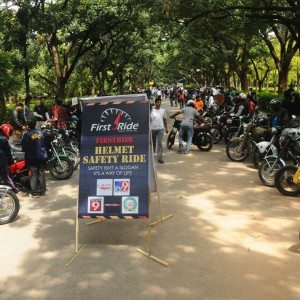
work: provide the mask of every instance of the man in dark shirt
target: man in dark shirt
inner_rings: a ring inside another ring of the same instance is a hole
[[[5,183],[6,184],[12,188],[15,193],[18,193],[19,191],[12,180],[9,174],[9,165],[13,163],[13,159],[8,141],[13,132],[13,127],[9,124],[4,124],[0,126],[0,175],[3,179]]]
[[[45,195],[46,189],[46,184],[44,170],[45,172],[45,165],[47,157],[43,133],[38,129],[35,128],[36,124],[36,119],[28,121],[28,126],[30,130],[23,135],[22,142],[22,148],[25,153],[25,159],[26,163],[30,170],[30,182],[32,193],[32,197],[36,198],[36,197]]]

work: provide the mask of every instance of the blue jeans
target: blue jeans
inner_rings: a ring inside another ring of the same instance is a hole
[[[158,160],[161,160],[163,156],[163,147],[162,143],[163,139],[164,129],[161,129],[157,130],[152,130],[152,134],[153,148],[154,154],[156,151],[157,148],[157,156]]]
[[[30,182],[32,193],[32,194],[36,195],[40,193],[41,194],[45,193],[46,191],[46,184],[44,170],[45,172],[45,162],[40,162],[30,166],[29,167],[31,174],[30,178]]]
[[[185,133],[187,134],[187,138],[186,151],[190,151],[192,142],[192,140],[194,132],[194,126],[192,125],[182,125],[180,126],[179,135],[179,148],[182,149],[183,147],[183,140],[182,138]]]

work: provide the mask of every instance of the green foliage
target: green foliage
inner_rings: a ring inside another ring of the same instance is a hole
[[[260,111],[265,111],[266,113],[269,109],[269,104],[271,100],[275,98],[281,100],[283,99],[283,95],[278,95],[277,93],[263,92],[259,92],[261,93],[257,93],[258,102],[258,106]]]

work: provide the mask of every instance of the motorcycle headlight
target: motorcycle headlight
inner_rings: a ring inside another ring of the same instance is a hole
[[[279,145],[282,146],[283,145],[285,140],[285,136],[280,136],[279,139]]]

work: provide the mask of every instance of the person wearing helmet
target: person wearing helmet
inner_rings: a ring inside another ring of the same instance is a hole
[[[175,112],[170,118],[175,118],[177,115],[182,114],[183,116],[183,120],[182,120],[179,132],[179,147],[178,152],[187,154],[190,152],[194,130],[194,121],[195,117],[198,122],[203,122],[194,106],[193,100],[188,100],[190,101],[187,101],[186,107],[182,108],[179,112]],[[186,132],[187,136],[187,140],[186,147],[184,150],[183,143],[183,136]]]
[[[202,95],[197,94],[196,97],[196,99],[194,101],[194,107],[198,112],[202,110],[204,107],[204,101],[201,96]]]
[[[235,104],[233,108],[233,113],[235,117],[244,116],[248,114],[248,107],[246,102],[247,96],[245,93],[240,93],[238,96],[234,97],[234,102]]]
[[[288,94],[288,97],[284,98],[283,102],[282,103],[282,107],[287,110],[289,115],[289,119],[291,119],[292,115],[300,116],[300,96],[298,92],[292,91]]]
[[[9,165],[13,163],[14,161],[11,152],[10,146],[8,141],[13,132],[13,127],[9,124],[4,124],[0,126],[0,177],[2,177],[6,185],[10,186],[15,193],[18,193],[19,191],[12,180],[9,174]]]
[[[255,113],[257,107],[257,103],[251,94],[248,94],[247,97],[247,104],[248,112],[251,116],[252,115]]]
[[[270,110],[271,113],[268,121],[268,125],[270,129],[273,127],[277,126],[281,126],[287,124],[289,120],[289,118],[287,110],[282,107],[282,104],[280,100],[276,99],[272,99],[269,104]]]

